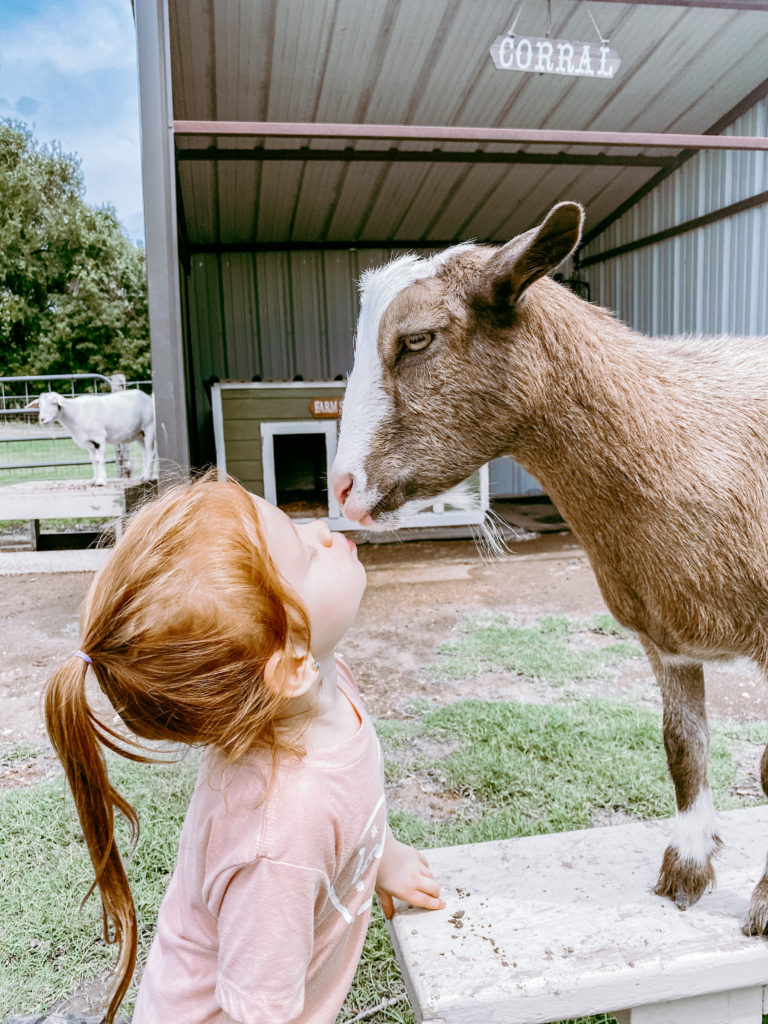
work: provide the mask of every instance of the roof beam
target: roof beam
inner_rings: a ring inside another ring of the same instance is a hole
[[[389,238],[382,240],[308,241],[266,242],[191,243],[189,251],[193,254],[213,254],[308,251],[329,250],[360,250],[379,249],[391,252],[402,250],[420,250],[433,251],[445,249],[456,244],[456,239],[440,240],[402,240]]]
[[[736,150],[768,150],[768,137],[697,135],[670,133],[617,132],[475,127],[400,125],[378,125],[339,123],[312,123],[209,121],[175,120],[172,127],[176,136],[199,136],[334,139],[384,139],[406,141],[543,144],[550,145],[623,146],[641,148]]]
[[[293,149],[267,149],[263,147],[236,149],[211,146],[204,148],[177,148],[177,160],[186,162],[217,161],[310,161],[420,163],[529,164],[593,166],[620,166],[664,168],[672,164],[674,158],[661,156],[585,154],[559,152],[550,154],[518,151],[509,153],[474,150],[470,152],[446,151],[437,149],[414,151],[391,148],[384,150],[360,150],[349,147],[339,150],[314,149],[304,146]]]

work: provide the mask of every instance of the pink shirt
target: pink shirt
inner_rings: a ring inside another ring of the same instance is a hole
[[[157,931],[140,987],[132,1024],[222,1024],[224,1011],[241,1024],[325,1024],[334,1021],[350,986],[362,950],[387,824],[379,743],[348,668],[337,661],[339,686],[357,710],[362,723],[355,735],[334,748],[308,753],[301,761],[281,761],[271,792],[262,804],[271,770],[271,754],[252,754],[229,771],[222,789],[220,760],[207,751],[183,828],[176,867],[159,912]]]

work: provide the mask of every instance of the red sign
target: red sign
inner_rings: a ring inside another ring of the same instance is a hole
[[[336,397],[332,398],[313,398],[310,403],[310,412],[314,418],[319,418],[336,419],[341,417],[343,401],[343,397]]]

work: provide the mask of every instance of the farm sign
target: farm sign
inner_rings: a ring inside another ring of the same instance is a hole
[[[310,403],[310,412],[314,418],[325,419],[329,419],[340,418],[343,404],[343,398],[339,397],[333,398],[313,398]]]
[[[496,69],[591,78],[612,79],[622,63],[619,55],[604,43],[590,43],[558,39],[506,35],[496,37],[489,50]]]

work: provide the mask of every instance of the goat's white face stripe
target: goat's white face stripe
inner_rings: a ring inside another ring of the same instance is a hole
[[[366,271],[360,279],[361,306],[355,345],[354,366],[349,378],[345,396],[342,424],[335,462],[336,469],[353,477],[355,494],[371,508],[382,496],[381,492],[369,486],[364,467],[377,429],[391,410],[391,404],[382,386],[383,370],[377,345],[380,323],[385,311],[396,296],[416,281],[433,276],[448,257],[465,248],[472,247],[472,243],[464,243],[427,259],[411,254],[398,258],[381,268]]]

